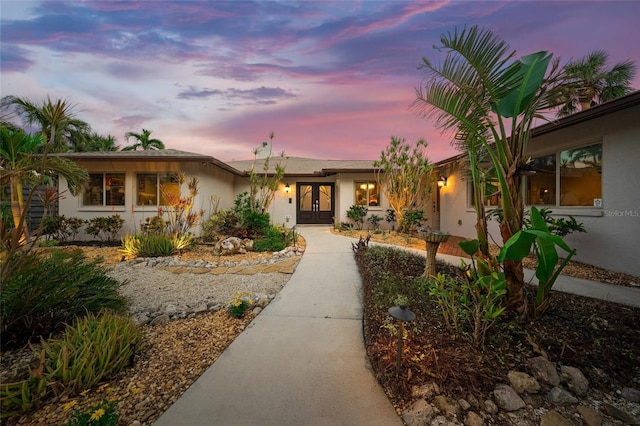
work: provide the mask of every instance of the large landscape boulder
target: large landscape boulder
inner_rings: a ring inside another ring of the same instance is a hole
[[[252,250],[253,246],[253,241],[248,239],[242,239],[235,237],[229,237],[218,242],[214,247],[214,254],[224,256],[247,253],[245,252]]]

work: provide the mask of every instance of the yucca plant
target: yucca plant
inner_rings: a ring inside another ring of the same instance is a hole
[[[44,376],[42,364],[43,358],[41,357],[40,361],[40,366],[34,370],[29,372],[29,377],[20,381],[9,383],[3,383],[0,386],[0,407],[1,405],[0,419],[12,417],[22,412],[29,410],[38,406],[47,389],[48,382]]]
[[[98,315],[91,314],[75,321],[72,325],[68,325],[62,338],[42,342],[42,349],[44,353],[45,373],[49,378],[59,380],[64,387],[79,392],[90,388],[101,381],[120,371],[130,363],[135,352],[142,340],[142,334],[136,327],[129,317],[107,312],[103,312]]]

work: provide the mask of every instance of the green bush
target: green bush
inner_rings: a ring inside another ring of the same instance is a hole
[[[90,219],[86,228],[87,233],[102,241],[106,241],[111,242],[115,241],[117,235],[126,221],[117,214],[107,217],[98,217]]]
[[[142,335],[128,316],[124,316],[107,312],[103,312],[97,315],[90,314],[83,318],[77,319],[72,325],[68,325],[62,337],[48,341],[42,341],[42,349],[45,354],[45,375],[50,380],[56,379],[66,388],[78,393],[95,385],[101,381],[110,377],[132,363],[133,357],[142,340]]]
[[[113,401],[103,400],[103,401],[83,411],[77,410],[74,413],[72,418],[67,422],[66,426],[115,426],[118,424],[119,416],[117,412],[117,401]]]
[[[352,205],[347,211],[347,217],[354,223],[358,230],[361,230],[363,226],[364,220],[369,210],[365,206],[359,205]]]
[[[250,237],[255,239],[263,236],[270,225],[270,217],[268,213],[251,212],[247,212],[242,219],[242,226]]]
[[[42,398],[46,394],[47,382],[45,378],[40,374],[34,374],[30,372],[27,379],[11,383],[2,383],[0,386],[0,419],[10,418],[22,412],[38,407]]]
[[[42,234],[46,236],[47,240],[51,239],[55,239],[62,242],[69,240],[74,240],[80,229],[86,222],[82,219],[75,217],[66,218],[63,214],[58,216],[45,216],[42,220]]]
[[[267,228],[264,235],[264,239],[259,239],[254,241],[253,250],[260,252],[274,252],[283,250],[286,246],[285,237],[281,231],[276,227],[272,226]]]
[[[421,226],[423,221],[427,219],[424,218],[424,212],[421,210],[409,210],[405,212],[401,225],[401,231],[408,233],[413,233]]]
[[[48,335],[58,329],[66,322],[70,322],[77,316],[83,316],[89,313],[107,309],[119,312],[125,309],[126,299],[118,293],[120,283],[107,275],[100,265],[100,259],[88,261],[80,250],[68,251],[55,249],[43,252],[17,253],[9,262],[15,262],[13,271],[4,283],[0,298],[1,337],[3,346],[9,344],[22,344],[34,336]]]
[[[221,235],[228,236],[236,236],[242,229],[241,220],[237,214],[230,210],[221,210],[211,215],[207,221],[203,222],[202,226],[201,239],[205,242],[213,242],[217,241],[217,236]]]

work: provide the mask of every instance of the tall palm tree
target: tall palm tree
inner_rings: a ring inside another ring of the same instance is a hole
[[[631,59],[616,64],[610,69],[606,69],[606,63],[609,57],[608,53],[602,50],[596,50],[581,59],[569,62],[564,66],[566,91],[564,99],[565,103],[558,112],[558,116],[566,116],[578,111],[578,104],[581,110],[585,110],[594,105],[612,100],[625,95],[633,91],[631,83],[636,74],[637,67]]]
[[[104,136],[94,132],[88,138],[84,150],[88,152],[101,151],[118,151],[119,147],[116,143],[115,137],[111,135]]]
[[[66,152],[78,136],[88,134],[90,130],[89,124],[77,118],[74,112],[75,106],[67,101],[59,99],[52,101],[49,96],[38,104],[27,99],[14,96],[5,96],[1,102],[2,108],[6,109],[13,106],[16,110],[16,114],[21,118],[25,126],[38,125],[43,136],[43,149],[49,152]]]
[[[128,143],[130,138],[133,138],[136,142],[132,145],[127,146],[122,149],[124,151],[134,151],[138,148],[142,148],[142,150],[160,150],[165,149],[165,145],[161,140],[149,137],[152,131],[146,129],[142,129],[142,133],[128,132],[124,135]]]
[[[482,258],[493,271],[497,267],[489,254],[486,216],[482,202],[486,185],[483,179],[480,164],[485,159],[491,163],[500,192],[503,218],[500,224],[500,231],[504,243],[523,227],[524,199],[521,171],[527,163],[527,147],[534,118],[540,112],[558,105],[557,82],[560,74],[558,61],[552,61],[548,52],[538,52],[516,60],[516,53],[502,40],[489,31],[474,26],[442,35],[440,50],[447,52],[444,61],[435,63],[425,57],[420,67],[425,76],[424,85],[416,90],[416,99],[412,106],[419,113],[435,119],[441,129],[455,131],[455,141],[459,148],[468,155],[476,202],[478,239]],[[524,280],[522,261],[506,260],[502,264],[506,279],[508,308],[523,315],[528,313],[523,291]]]

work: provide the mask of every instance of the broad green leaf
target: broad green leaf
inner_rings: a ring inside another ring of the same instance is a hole
[[[497,259],[501,262],[505,260],[520,260],[527,256],[530,253],[531,247],[535,240],[535,236],[523,231],[519,231],[511,237],[504,245]]]
[[[479,241],[476,239],[472,240],[466,241],[459,241],[458,244],[463,251],[470,256],[474,256],[477,252],[479,248]]]
[[[531,221],[533,228],[534,229],[549,232],[549,230],[546,223],[544,218],[538,209],[534,206],[532,206],[531,209]]]
[[[497,112],[504,117],[509,118],[517,117],[526,109],[539,89],[544,79],[547,69],[553,55],[543,51],[535,53],[525,56],[520,59],[521,66],[517,75],[520,79],[520,84],[501,99],[498,100],[497,107]]]

